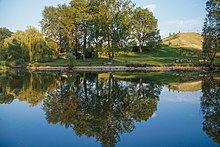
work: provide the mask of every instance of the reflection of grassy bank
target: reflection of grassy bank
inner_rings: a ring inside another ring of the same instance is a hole
[[[192,72],[186,72],[180,71],[178,72],[159,72],[143,73],[145,72],[139,73],[141,72],[137,73],[136,72],[131,74],[129,73],[114,73],[114,77],[118,79],[122,79],[124,80],[133,82],[138,79],[143,79],[141,80],[143,83],[147,82],[151,82],[158,83],[169,88],[170,89],[177,91],[186,92],[190,92],[197,91],[202,89],[202,81],[205,77],[209,76],[208,73]],[[99,74],[99,78],[103,78],[108,79],[110,74],[106,73],[101,73],[103,74]],[[220,80],[220,78],[217,74],[214,74],[214,79],[216,80]]]
[[[120,73],[114,73],[114,77],[119,79],[123,79],[127,81],[131,81],[133,80],[142,78],[142,82],[150,82],[148,81],[153,82],[160,83],[164,85],[174,81],[176,81],[180,78],[174,73],[176,72],[152,72],[148,73],[142,72],[138,72],[130,73],[122,72]],[[99,78],[107,78],[105,79],[109,78],[109,74],[107,73],[101,73],[103,74],[99,74]]]
[[[169,85],[169,88],[177,91],[186,92],[191,92],[198,91],[202,89],[202,81],[200,80],[196,81],[190,82],[179,83],[175,83],[174,85],[174,83]]]
[[[202,80],[209,77],[209,73],[191,72],[182,71],[164,72],[136,72],[138,71],[131,72],[115,72],[109,73],[87,72],[64,72],[66,71],[60,72],[32,72],[18,71],[0,71],[0,103],[7,103],[12,102],[16,97],[21,101],[26,101],[32,105],[36,105],[41,102],[45,97],[46,91],[52,91],[57,88],[62,81],[65,80],[70,83],[76,84],[86,78],[90,81],[94,81],[97,76],[99,80],[108,80],[111,78],[121,81],[135,83],[138,85],[143,84],[150,83],[162,86],[165,86],[173,90],[185,92],[188,91],[196,91],[201,89]],[[218,73],[214,73],[214,80],[220,80]]]

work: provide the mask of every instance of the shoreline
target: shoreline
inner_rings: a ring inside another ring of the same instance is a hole
[[[177,70],[194,71],[202,71],[210,69],[207,67],[196,67],[176,66],[172,66],[150,67],[136,67],[118,66],[85,66],[65,67],[57,67],[47,66],[31,67],[29,66],[25,68],[24,69],[32,71],[159,71],[173,71]]]

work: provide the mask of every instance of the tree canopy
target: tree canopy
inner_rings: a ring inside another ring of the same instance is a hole
[[[156,35],[159,33],[157,27],[157,21],[153,15],[154,14],[147,9],[143,9],[139,7],[133,11],[132,21],[133,25],[133,33],[134,39],[138,41],[139,47],[139,52],[142,53],[142,47],[145,43],[146,46],[146,43],[153,42],[153,40],[156,40]]]
[[[50,43],[46,41],[42,33],[39,32],[36,28],[32,27],[27,27],[29,28],[24,31],[17,31],[14,33],[9,37],[4,39],[4,44],[2,48],[0,48],[1,54],[1,60],[12,62],[14,61],[17,62],[17,61],[22,62],[31,62],[45,60],[53,55],[55,51],[54,49],[50,48]]]
[[[17,31],[13,33],[6,28],[0,28],[0,54],[1,52],[0,60],[12,63],[16,65],[23,63],[47,61],[53,58],[57,59],[64,54],[69,53],[74,55],[78,59],[86,60],[84,58],[97,58],[101,56],[108,57],[110,62],[112,62],[117,53],[123,51],[127,51],[131,48],[139,45],[140,52],[142,52],[142,47],[145,46],[155,47],[160,41],[159,31],[157,27],[157,20],[148,9],[136,8],[134,4],[131,0],[71,0],[69,4],[62,4],[55,6],[46,6],[42,13],[43,17],[40,22],[42,33],[33,27],[29,27],[24,31]]]
[[[5,28],[0,28],[0,47],[1,49],[4,45],[4,39],[11,37],[12,33],[10,30],[4,27]]]
[[[205,20],[203,30],[204,43],[203,44],[203,50],[210,60],[210,66],[213,67],[215,56],[216,58],[216,53],[220,51],[220,14],[220,1],[216,0],[208,0],[206,4],[206,11],[208,12],[207,17]]]
[[[53,40],[57,43],[57,49],[59,53],[66,52],[73,52],[77,59],[81,58],[85,61],[86,53],[91,52],[93,57],[98,57],[98,53],[101,53],[108,57],[112,63],[114,57],[117,52],[122,51],[129,46],[131,41],[139,41],[140,49],[142,45],[146,45],[150,42],[158,41],[159,32],[157,28],[157,21],[153,15],[148,9],[134,8],[134,5],[131,0],[103,0],[99,1],[77,0],[72,0],[69,5],[63,4],[56,7],[46,7],[43,11],[43,18],[41,22],[42,30],[45,36]]]

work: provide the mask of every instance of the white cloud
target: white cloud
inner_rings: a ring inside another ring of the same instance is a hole
[[[179,32],[195,32],[200,33],[202,32],[203,22],[204,20],[201,18],[197,18],[193,19],[189,19],[183,20],[179,19],[166,21],[163,22],[159,21],[159,27],[161,31],[161,34],[162,38],[166,37],[170,33],[177,32],[181,31]]]
[[[183,29],[187,29],[194,28],[199,26],[200,28],[203,24],[203,20],[197,19],[192,19],[188,20],[175,20],[169,21],[162,23],[165,25],[171,26],[175,26],[180,28]]]
[[[200,98],[202,95],[201,91],[191,92],[185,92],[169,91],[170,90],[166,87],[164,87],[160,96],[160,99],[163,101],[165,101],[177,103],[196,103],[200,102]]]
[[[151,117],[151,118],[155,118],[157,115],[155,111],[152,116]]]
[[[156,8],[157,7],[156,4],[150,4],[146,6],[143,8],[147,8],[149,11],[153,12]]]

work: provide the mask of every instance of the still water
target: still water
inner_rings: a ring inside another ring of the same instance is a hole
[[[12,71],[0,73],[0,147],[55,147],[90,146],[179,146],[220,146],[220,79],[218,73],[210,76],[208,73],[186,72],[154,73],[146,73],[142,72],[132,73],[108,73],[52,72],[33,72]]]

